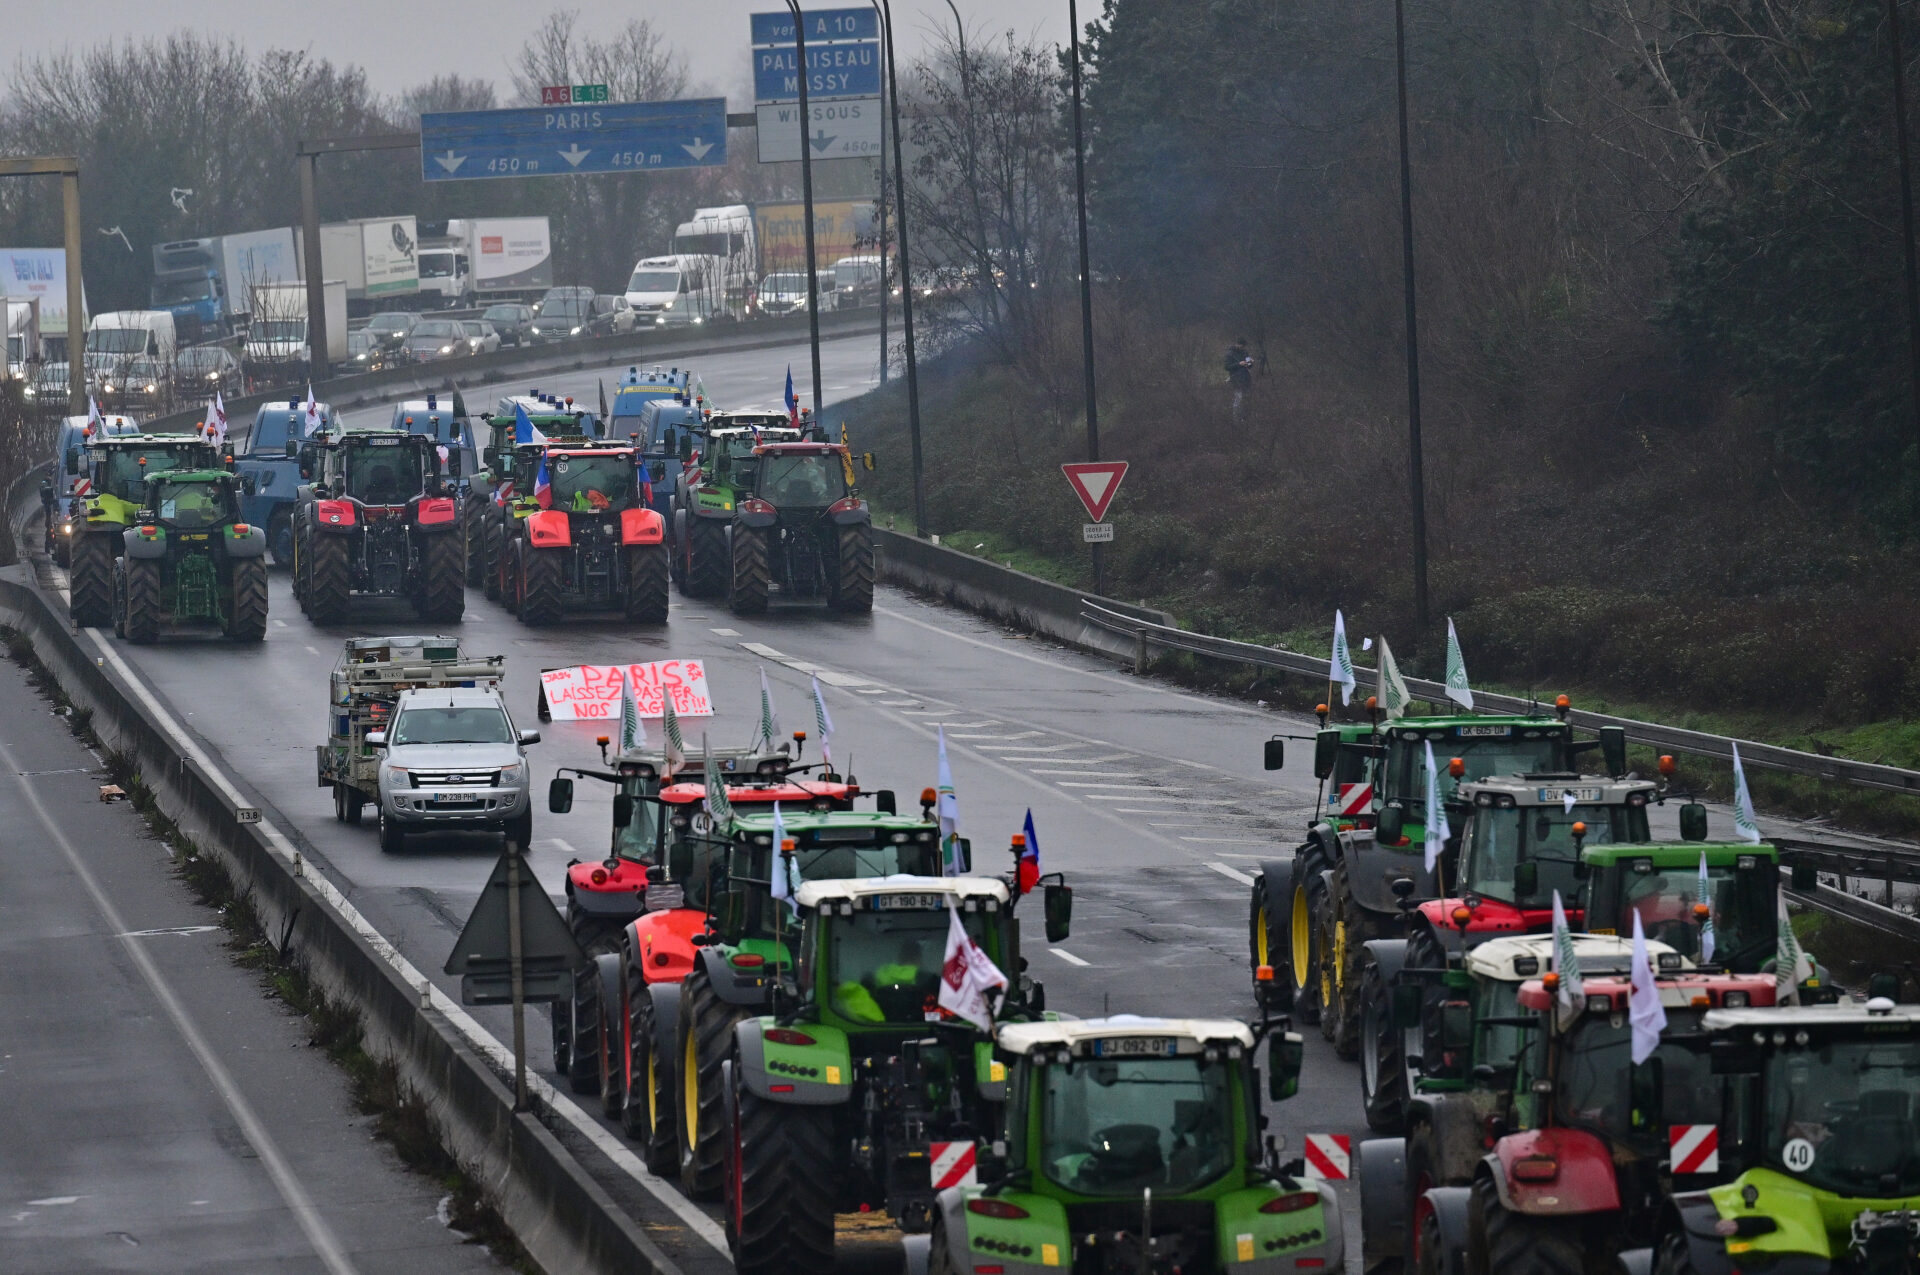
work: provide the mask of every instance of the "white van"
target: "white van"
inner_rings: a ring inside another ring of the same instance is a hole
[[[713,318],[719,281],[713,274],[716,263],[712,257],[679,254],[646,258],[636,263],[624,297],[634,311],[636,327],[693,325],[706,323]]]
[[[137,358],[155,359],[164,367],[171,367],[177,348],[174,314],[163,310],[137,310],[103,313],[93,317],[87,333],[86,366],[90,377],[113,376]]]

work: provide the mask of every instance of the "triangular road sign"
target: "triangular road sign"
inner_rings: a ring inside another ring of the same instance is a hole
[[[463,977],[463,1002],[470,1004],[504,1003],[510,998],[511,942],[509,927],[509,858],[504,853],[496,864],[445,965],[444,973]],[[524,1000],[535,1002],[570,994],[572,971],[586,960],[568,926],[524,859],[519,874]]]
[[[1128,462],[1122,461],[1064,463],[1061,468],[1094,522],[1101,522],[1128,469]]]

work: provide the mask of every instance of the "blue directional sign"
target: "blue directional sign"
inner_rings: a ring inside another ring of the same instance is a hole
[[[810,43],[817,42],[878,39],[880,34],[878,15],[870,5],[866,7],[825,10],[803,10],[806,40]],[[779,44],[793,45],[796,41],[794,22],[790,11],[784,11],[750,14],[751,42],[754,46]]]
[[[809,44],[806,51],[809,71],[808,92],[810,98],[873,96],[880,94],[880,58],[877,40],[834,44]],[[799,94],[798,56],[794,45],[754,49],[755,98],[758,102],[795,101]]]
[[[722,165],[726,162],[726,104],[723,97],[663,102],[591,104],[517,109],[422,114],[421,123],[423,179],[436,181],[643,171]]]

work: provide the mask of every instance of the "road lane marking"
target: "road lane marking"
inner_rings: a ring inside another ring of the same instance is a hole
[[[272,619],[271,624],[276,627],[284,628],[289,627],[284,620],[276,619]]]
[[[1066,775],[1083,776],[1089,773],[1085,771],[1030,769],[1029,773],[1040,775]],[[1127,772],[1106,772],[1115,780],[1137,780],[1143,778],[1140,774]],[[1119,788],[1124,786],[1114,781],[1114,783],[1061,785],[1065,786],[1092,787],[1108,787]]]
[[[1208,862],[1205,866],[1217,872],[1242,884],[1250,886],[1254,884],[1256,878],[1227,864],[1219,862]]]
[[[786,663],[789,657],[771,647],[761,643],[753,642],[740,642],[740,647],[750,652],[781,663]]]
[[[1062,948],[1052,947],[1048,949],[1051,953],[1073,965],[1081,967],[1089,967],[1090,962]]]
[[[723,637],[737,637],[741,636],[739,631],[731,628],[723,627],[716,627],[709,629],[713,634]]]
[[[969,734],[949,733],[949,739],[960,741],[1015,741],[1042,737],[1044,733],[1036,730],[1029,730],[1010,734]],[[896,703],[919,703],[919,701],[899,701]],[[893,703],[887,701],[881,703]]]
[[[321,652],[315,647],[311,645],[306,645],[305,648],[309,653],[316,656],[320,656]]]
[[[981,744],[980,748],[1007,753],[1032,754],[1052,754],[1085,747],[1084,744],[1070,742],[1053,745],[987,744]],[[953,738],[964,738],[958,735]]]
[[[1267,839],[1254,837],[1207,837],[1182,835],[1177,839],[1189,843],[1216,844],[1259,845],[1270,844]]]
[[[189,925],[130,931],[114,935],[118,938],[131,938],[173,935],[188,936],[217,931],[220,927],[211,925]]]
[[[135,935],[61,827],[52,818],[34,786],[20,784],[22,795],[81,883],[158,1002],[228,1110],[326,1269],[337,1275],[356,1275],[357,1268],[289,1165],[276,1142],[142,944],[132,941]],[[10,751],[0,743],[0,758],[9,770],[17,770]]]

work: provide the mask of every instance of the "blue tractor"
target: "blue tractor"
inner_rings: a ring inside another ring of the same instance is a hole
[[[246,440],[246,451],[236,453],[236,469],[243,479],[242,520],[267,529],[269,547],[275,566],[290,566],[293,558],[293,519],[300,481],[297,445],[333,425],[332,408],[323,402],[313,405],[318,424],[308,427],[306,406],[300,399],[272,400],[260,406]]]

